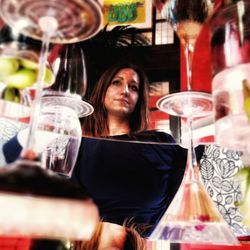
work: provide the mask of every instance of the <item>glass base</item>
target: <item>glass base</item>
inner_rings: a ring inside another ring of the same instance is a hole
[[[49,17],[54,20],[53,25],[58,26],[55,33],[51,34],[50,41],[53,43],[74,43],[88,39],[98,33],[102,26],[102,12],[101,5],[96,1],[84,0],[86,1],[73,0],[69,1],[65,0],[38,0],[34,1],[28,0],[11,1],[7,0],[0,0],[0,13],[3,20],[11,27],[25,35],[42,41],[43,35],[43,31],[39,25],[39,23],[43,17]]]
[[[182,91],[184,92],[180,92],[167,95],[158,100],[157,104],[156,104],[159,109],[170,115],[181,117],[194,117],[192,118],[200,117],[204,117],[212,114],[213,108],[212,98],[211,94],[209,94],[204,92],[186,91]]]

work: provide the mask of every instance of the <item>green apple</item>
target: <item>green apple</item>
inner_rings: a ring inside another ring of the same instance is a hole
[[[239,208],[239,209],[243,216],[243,221],[244,225],[246,225],[249,229],[250,225],[250,208],[249,210],[250,202],[250,195],[249,188],[246,193],[244,193],[243,201],[240,203]]]
[[[18,60],[14,58],[0,57],[0,76],[3,77],[8,76],[6,75],[12,74],[18,70],[19,66],[19,62]]]
[[[38,69],[38,63],[27,59],[21,59],[20,62],[21,65],[25,68],[34,70]]]
[[[35,71],[28,69],[22,69],[18,71],[17,72],[6,77],[5,78],[4,83],[10,87],[14,87],[19,89],[23,89],[31,86],[35,83],[37,75]]]
[[[52,84],[54,80],[54,76],[52,71],[50,69],[46,68],[45,72],[44,83],[47,85],[51,85]]]
[[[30,69],[38,71],[38,69],[39,65],[37,63],[27,59],[22,59],[20,62],[20,63],[23,68]],[[53,79],[54,79],[52,71],[50,69],[46,68],[45,72],[44,83],[47,85],[51,85],[53,83]],[[38,75],[38,72],[37,73]]]
[[[243,216],[243,220],[244,224],[248,227],[250,227],[250,208],[249,210],[250,204],[250,167],[248,166],[243,168],[237,173],[236,178],[240,184],[240,186],[243,197],[242,201],[240,201],[238,205],[239,207],[239,209]]]
[[[246,194],[247,188],[250,183],[248,183],[250,176],[250,169],[249,167],[245,167],[243,168],[238,171],[236,176],[235,177],[236,181],[241,184],[240,185],[241,191],[244,195],[245,192]]]
[[[38,70],[39,64],[35,62],[27,59],[21,59],[20,62],[21,66],[27,69]],[[50,69],[46,68],[45,72],[44,83],[47,85],[51,85],[53,83],[54,77],[52,71]]]
[[[10,87],[6,87],[3,92],[2,94],[2,98],[5,100],[14,102],[19,103],[20,103],[21,99],[19,90],[16,88]]]

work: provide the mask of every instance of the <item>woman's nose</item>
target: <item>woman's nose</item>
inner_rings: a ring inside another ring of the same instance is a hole
[[[128,94],[129,92],[129,86],[126,84],[124,84],[122,88],[123,93]]]

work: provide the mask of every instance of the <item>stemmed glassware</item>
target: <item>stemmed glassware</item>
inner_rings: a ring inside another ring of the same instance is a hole
[[[184,48],[186,63],[187,85],[187,91],[183,91],[178,93],[171,94],[168,98],[169,103],[168,105],[168,109],[174,109],[173,113],[177,109],[181,110],[182,114],[187,115],[183,112],[192,113],[193,117],[205,116],[211,113],[212,105],[212,99],[209,94],[201,92],[193,91],[192,84],[192,62],[195,44],[198,36],[201,30],[204,23],[213,10],[213,3],[209,0],[196,0],[192,1],[187,0],[183,1],[179,0],[168,0],[165,4],[162,11],[162,15],[167,18],[167,19],[173,28],[176,32],[180,41]]]
[[[41,133],[41,138],[44,138],[45,134],[50,142],[42,154],[45,166],[57,173],[65,177],[71,177],[78,153],[82,136],[82,132],[79,117],[83,117],[89,115],[93,112],[93,107],[82,99],[85,95],[87,84],[85,61],[83,49],[78,44],[68,44],[62,46],[52,65],[53,71],[55,75],[55,79],[54,83],[43,91],[41,115],[39,116],[38,129]],[[38,146],[41,146],[41,139],[40,142]]]
[[[210,94],[192,91],[192,73],[191,66],[195,42],[203,25],[212,9],[213,6],[210,0],[168,0],[164,9],[167,18],[175,30],[181,42],[184,46],[185,50],[187,69],[187,91],[171,94],[161,98],[157,103],[157,107],[168,114],[187,119],[189,130],[189,142],[187,146],[188,150],[187,162],[183,180],[173,200],[157,226],[151,235],[151,239],[156,240],[169,240],[170,242],[187,243],[212,244],[238,244],[237,240],[213,203],[202,182],[200,175],[194,147],[192,125],[193,119],[210,115],[212,112],[212,98]]]
[[[157,240],[169,240],[170,242],[187,243],[210,244],[221,244],[230,245],[239,244],[228,225],[224,220],[222,216],[217,209],[214,203],[206,190],[201,178],[195,152],[193,140],[191,123],[192,121],[192,117],[191,113],[183,114],[177,110],[176,112],[172,112],[169,114],[187,118],[189,122],[189,141],[186,168],[182,182],[173,200],[153,232],[150,239]],[[168,102],[167,97],[162,97],[157,103],[158,108],[164,112],[168,111]]]
[[[31,119],[28,132],[28,138],[26,146],[22,152],[21,158],[15,162],[1,169],[0,175],[1,183],[1,202],[5,202],[6,207],[0,211],[1,235],[13,235],[37,237],[78,239],[85,240],[90,238],[95,228],[98,217],[98,213],[96,207],[88,196],[77,189],[64,179],[47,170],[42,169],[42,165],[37,153],[34,149],[37,140],[36,133],[39,123],[40,110],[43,105],[42,98],[43,80],[45,73],[50,42],[59,43],[72,43],[89,38],[98,32],[101,27],[102,21],[101,5],[94,1],[62,0],[33,1],[25,0],[16,1],[14,0],[0,0],[0,13],[3,20],[11,27],[17,31],[25,35],[42,41],[41,50],[39,60],[39,69],[36,84],[36,89],[35,98],[32,106]],[[17,205],[19,209],[17,214],[14,210]],[[7,215],[13,210],[11,218]],[[30,193],[29,198],[24,198]]]

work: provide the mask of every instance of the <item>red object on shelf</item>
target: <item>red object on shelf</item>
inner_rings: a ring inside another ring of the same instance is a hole
[[[30,121],[30,117],[26,117],[24,118],[20,118],[18,119],[19,121],[20,122],[28,124]]]
[[[195,46],[193,58],[192,73],[192,86],[193,90],[206,92],[211,93],[212,87],[211,88],[212,78],[211,58],[210,45],[210,30],[209,23],[205,23],[197,39]],[[187,90],[186,67],[185,57],[184,52],[183,46],[181,46],[181,90]],[[214,12],[218,11],[218,9],[223,6],[224,0],[215,0]]]
[[[190,244],[181,244],[180,249],[181,250],[249,250],[250,248],[250,244],[242,244],[238,246],[226,245],[228,246],[222,245],[208,245]]]
[[[0,249],[3,250],[29,250],[31,245],[31,240],[30,238],[14,237],[7,237],[1,236],[0,239]]]
[[[191,244],[185,243],[187,244],[175,243],[171,243],[167,241],[162,240],[156,241],[147,241],[147,250],[161,250],[165,249],[172,250],[249,250],[250,248],[250,244],[247,244],[243,243],[239,245],[219,245],[199,244]]]
[[[150,111],[149,118],[150,123],[149,125],[149,129],[158,129],[158,123],[162,121],[165,122],[167,122],[169,120],[169,116],[168,114],[164,112],[159,110],[156,105],[156,102],[163,96],[150,96],[149,101],[149,107]]]

